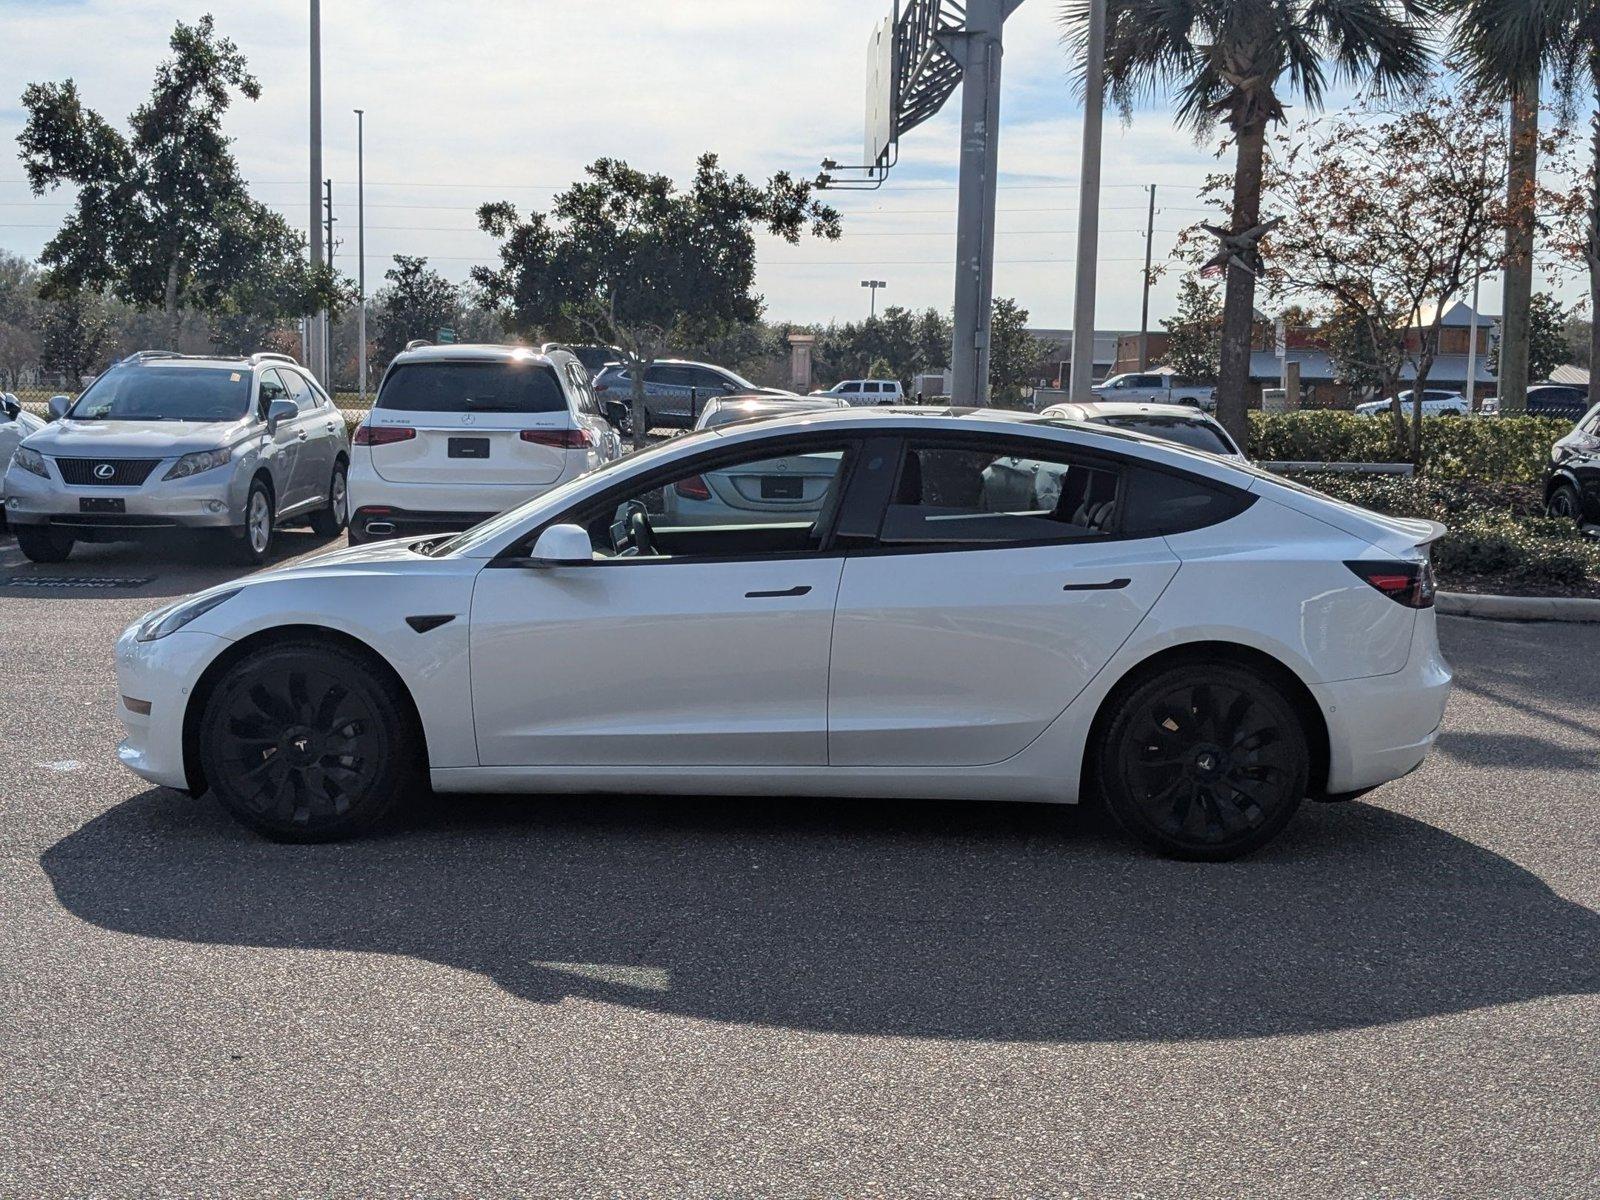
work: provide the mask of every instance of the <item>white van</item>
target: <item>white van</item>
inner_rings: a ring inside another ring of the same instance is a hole
[[[906,401],[901,383],[897,380],[868,379],[842,380],[826,391],[814,391],[812,395],[835,397],[842,399],[852,406],[867,406],[889,404],[902,404]]]

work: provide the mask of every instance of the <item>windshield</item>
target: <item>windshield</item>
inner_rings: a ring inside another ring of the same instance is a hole
[[[1233,454],[1237,451],[1218,430],[1206,423],[1175,417],[1142,415],[1125,417],[1103,417],[1101,421],[1116,427],[1172,441],[1191,448],[1218,454]]]
[[[395,366],[384,379],[374,407],[385,410],[413,412],[462,412],[543,413],[567,411],[567,403],[553,368],[543,363],[504,361],[417,362]]]
[[[421,552],[433,557],[468,552],[509,530],[522,527],[532,509],[549,505],[556,509],[585,490],[595,481],[625,466],[631,467],[693,442],[708,444],[715,441],[716,436],[708,431],[671,438],[631,452],[461,533],[442,541],[429,541],[420,545]]]
[[[95,381],[66,413],[73,420],[109,420],[207,422],[234,421],[244,416],[249,406],[252,380],[251,370],[216,367],[138,365],[112,369]]]

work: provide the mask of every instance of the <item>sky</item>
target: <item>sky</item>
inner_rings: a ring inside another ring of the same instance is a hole
[[[475,229],[474,209],[490,199],[539,209],[602,154],[685,180],[699,154],[714,150],[728,169],[761,179],[780,169],[809,178],[825,156],[853,162],[862,154],[867,37],[889,4],[840,0],[322,0],[324,174],[334,180],[339,269],[356,276],[356,108],[365,108],[366,258],[369,294],[396,253],[420,255],[456,281],[494,256],[494,241]],[[25,117],[18,100],[25,82],[73,78],[89,104],[118,127],[144,97],[175,22],[214,12],[220,33],[237,41],[264,87],[259,102],[238,100],[225,121],[251,192],[304,229],[308,218],[308,0],[193,0],[0,0],[0,43],[10,47],[0,111],[0,247],[34,257],[70,208],[70,192],[32,198],[14,148]],[[940,114],[902,139],[898,166],[880,191],[829,194],[844,219],[840,241],[759,242],[757,284],[771,319],[813,322],[864,317],[869,297],[861,279],[886,280],[877,303],[949,309],[953,293],[957,96]],[[1037,327],[1070,327],[1082,124],[1053,0],[1027,0],[1006,24],[1002,80],[995,295],[1016,297]],[[1198,188],[1222,164],[1157,102],[1127,121],[1108,111],[1103,154],[1097,324],[1102,329],[1138,328],[1148,186],[1156,185],[1154,259],[1165,260],[1180,230],[1205,216]],[[1151,293],[1152,326],[1171,313],[1180,273],[1174,269]],[[1481,308],[1499,311],[1490,289]]]

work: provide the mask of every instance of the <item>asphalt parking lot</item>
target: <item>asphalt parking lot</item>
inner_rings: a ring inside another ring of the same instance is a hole
[[[1600,627],[1441,621],[1458,683],[1439,748],[1421,772],[1350,805],[1307,806],[1282,839],[1251,860],[1219,866],[1162,862],[1125,846],[1090,812],[1001,805],[637,799],[441,799],[382,837],[327,848],[268,845],[235,827],[211,803],[148,787],[116,766],[111,642],[144,609],[225,576],[214,549],[84,547],[63,567],[33,567],[0,535],[0,1195],[637,1195],[1596,1196],[1600,1180]],[[291,532],[279,555],[314,553],[323,543]]]

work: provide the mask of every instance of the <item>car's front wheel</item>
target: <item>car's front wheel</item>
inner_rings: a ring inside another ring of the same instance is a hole
[[[309,639],[266,646],[232,664],[206,700],[199,731],[201,765],[208,788],[237,820],[271,839],[302,842],[330,841],[365,832],[381,823],[416,782],[420,758],[418,738],[396,685],[345,647]]]
[[[274,511],[270,491],[260,478],[252,482],[245,506],[244,523],[236,542],[236,556],[244,565],[258,565],[264,563],[270,554],[274,538]]]
[[[67,560],[75,544],[75,540],[72,536],[46,526],[18,525],[15,529],[18,544],[25,557],[36,563],[56,564]]]
[[[1097,774],[1112,816],[1129,835],[1165,854],[1183,859],[1221,861],[1253,852],[1276,836],[1293,816],[1308,788],[1309,748],[1299,713],[1276,683],[1254,670],[1228,662],[1189,662],[1156,672],[1124,694],[1097,748]]]
[[[1547,516],[1575,521],[1580,520],[1582,512],[1582,500],[1576,488],[1568,482],[1561,482],[1552,490],[1546,504]]]

